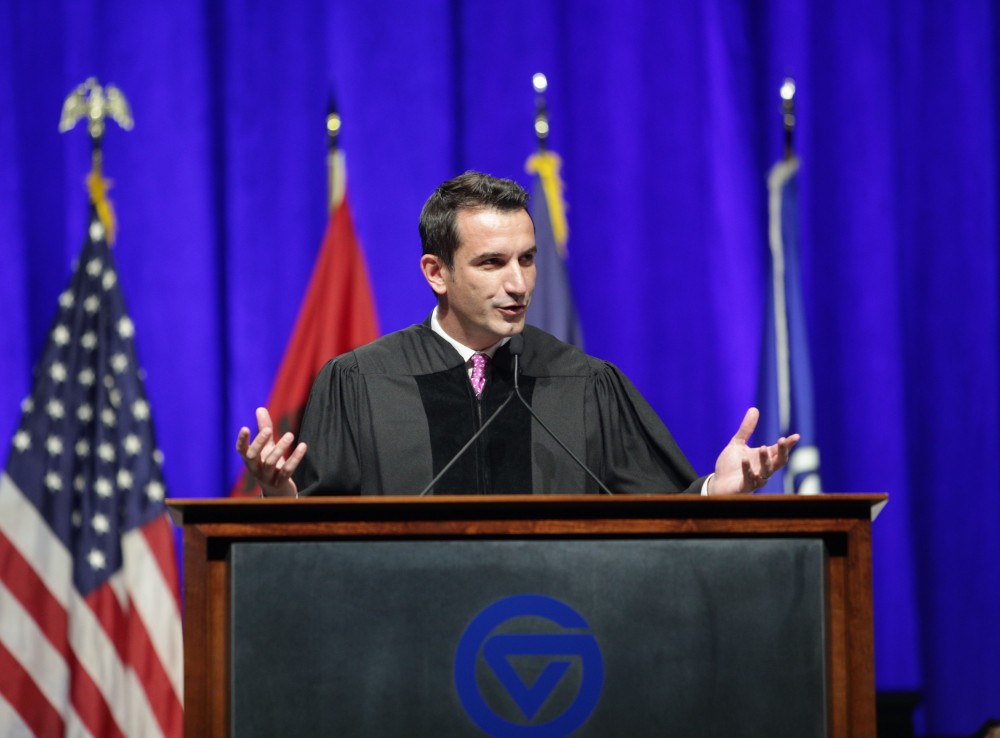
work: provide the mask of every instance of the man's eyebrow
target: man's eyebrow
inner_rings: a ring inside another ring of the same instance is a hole
[[[477,262],[497,258],[505,259],[510,256],[509,252],[503,251],[490,251],[477,254],[471,257],[472,261]],[[537,253],[537,246],[533,246],[525,250],[514,255],[514,258],[520,258],[527,255],[532,255]]]

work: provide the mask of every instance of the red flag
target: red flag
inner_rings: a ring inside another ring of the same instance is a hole
[[[317,373],[327,360],[378,338],[379,333],[368,275],[354,228],[346,196],[342,197],[333,210],[309,285],[267,405],[278,436],[289,431],[297,434],[311,385]],[[257,496],[262,491],[245,471],[231,492],[231,496]]]

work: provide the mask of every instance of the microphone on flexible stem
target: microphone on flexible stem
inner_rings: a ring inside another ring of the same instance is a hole
[[[418,497],[424,496],[431,490],[450,468],[454,465],[482,434],[514,397],[512,392],[503,402],[473,435],[468,441],[441,470],[419,494]]]
[[[613,496],[613,494],[591,469],[573,453],[553,431],[549,429],[533,410],[529,403],[524,399],[519,390],[518,380],[519,370],[519,358],[524,349],[524,339],[522,334],[517,334],[511,338],[508,344],[509,351],[514,358],[514,393],[531,415],[539,424],[577,464],[581,468],[592,478],[606,495]]]

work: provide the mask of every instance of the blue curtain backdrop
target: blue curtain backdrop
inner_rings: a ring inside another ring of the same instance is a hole
[[[214,496],[228,491],[238,469],[235,434],[267,396],[326,224],[323,119],[329,91],[335,90],[344,117],[351,196],[385,331],[423,319],[433,303],[418,271],[417,213],[435,184],[470,167],[531,183],[522,163],[533,149],[531,73],[544,70],[550,80],[551,144],[563,157],[571,233],[571,276],[590,352],[618,363],[657,408],[699,470],[707,470],[754,398],[767,265],[765,175],[782,146],[777,89],[787,73],[799,83],[797,151],[801,158],[803,277],[815,376],[817,427],[826,490],[890,492],[891,502],[873,528],[878,687],[922,691],[926,734],[966,735],[1000,709],[1000,438],[998,434],[998,17],[990,0],[902,3],[697,0],[350,2],[5,0],[0,5],[0,431],[4,459],[38,353],[83,237],[88,144],[82,129],[61,137],[56,130],[62,99],[90,74],[122,87],[132,104],[137,126],[129,135],[111,127],[104,151],[121,227],[116,253],[173,497]]]

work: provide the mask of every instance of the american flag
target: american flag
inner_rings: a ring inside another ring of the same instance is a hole
[[[181,736],[183,731],[182,698],[183,670],[178,578],[172,534],[165,512],[161,454],[157,449],[133,342],[133,325],[127,314],[104,229],[92,206],[87,237],[67,290],[59,296],[59,308],[9,453],[6,470],[0,476],[0,736]]]

